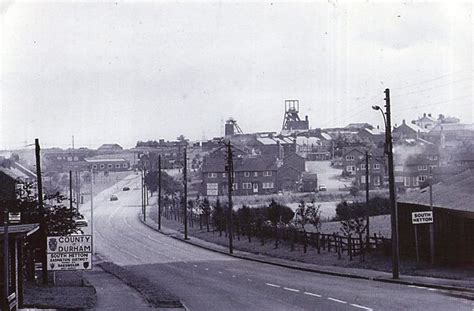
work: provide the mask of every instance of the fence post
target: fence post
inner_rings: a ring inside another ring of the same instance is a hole
[[[365,249],[362,237],[362,234],[363,233],[359,232],[359,246],[360,260],[361,262],[365,261]]]
[[[318,254],[320,254],[320,234],[318,231],[316,234],[316,245]]]
[[[341,240],[339,236],[335,232],[334,236],[336,251],[338,254],[338,259],[341,259]]]
[[[374,233],[375,247],[376,251],[378,248],[378,241],[376,233]]]
[[[352,261],[353,257],[353,247],[352,238],[350,234],[349,233],[348,240],[348,248],[349,260]]]
[[[323,250],[326,250],[326,239],[324,233],[322,236],[322,240],[321,243],[322,241]]]

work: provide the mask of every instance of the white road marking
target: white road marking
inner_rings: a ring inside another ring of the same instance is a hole
[[[234,278],[237,276],[233,275],[231,276]]]
[[[197,265],[193,265],[193,267],[197,267]]]
[[[408,287],[420,289],[428,289],[425,287],[417,286],[413,285],[408,285]]]
[[[337,299],[329,297],[326,299],[340,303],[346,304],[348,302],[344,301]]]
[[[437,289],[433,288],[426,288],[430,291],[437,291]]]
[[[224,272],[218,271],[219,274],[222,274]]]
[[[305,292],[303,293],[310,296],[319,297],[323,297],[321,295],[309,292]]]
[[[206,271],[209,271],[209,268],[205,268]]]
[[[249,279],[247,280],[250,282],[253,280]],[[473,309],[473,311],[474,311],[474,310]]]
[[[355,304],[349,304],[352,306],[362,309],[369,311],[372,311],[373,309],[363,306]]]
[[[273,287],[280,288],[281,286],[269,283],[264,283],[267,285]]]
[[[300,290],[291,288],[283,287],[283,288],[283,289],[294,292],[300,292],[298,291]]]

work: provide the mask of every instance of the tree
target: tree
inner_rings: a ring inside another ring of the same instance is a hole
[[[249,207],[245,205],[244,205],[237,211],[241,226],[243,227],[243,231],[247,234],[249,242],[250,244],[251,240],[251,227],[252,217],[251,212]]]
[[[224,210],[221,204],[219,199],[217,199],[216,204],[213,210],[212,215],[214,225],[219,231],[220,236],[222,236],[222,232],[224,228],[224,223],[225,219]]]
[[[182,188],[183,188],[182,184],[177,181],[171,176],[164,171],[162,171],[161,176],[161,180],[162,192],[165,194],[170,194],[178,192],[182,192]],[[147,187],[152,193],[158,191],[158,171],[148,171],[145,177],[145,183]]]
[[[279,240],[278,229],[288,223],[294,216],[294,212],[288,207],[280,204],[276,202],[272,198],[272,200],[267,209],[268,220],[271,222],[274,229],[275,241],[275,248],[278,248]]]
[[[301,228],[304,236],[303,238],[304,246],[304,253],[308,252],[307,251],[306,224],[311,224],[319,231],[321,221],[320,212],[320,205],[315,206],[314,202],[307,204],[302,200],[299,205],[295,213],[295,225]]]
[[[366,214],[367,216],[366,204],[357,202],[350,204],[348,204],[346,200],[337,205],[336,210],[337,220],[339,220],[341,224],[341,231],[346,235],[356,234],[363,233],[366,229]]]
[[[209,200],[206,198],[204,198],[200,203],[200,208],[202,212],[202,215],[205,217],[206,223],[207,232],[209,232],[209,224],[210,216],[212,212],[212,207],[210,204]]]

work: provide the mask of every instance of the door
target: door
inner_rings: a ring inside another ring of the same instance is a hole
[[[258,193],[258,187],[259,189],[258,183],[254,182],[256,183],[253,183],[253,193]]]

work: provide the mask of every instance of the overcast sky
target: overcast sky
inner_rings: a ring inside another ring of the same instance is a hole
[[[383,105],[383,89],[391,88],[394,124],[414,119],[425,112],[457,116],[465,123],[473,123],[473,4],[441,2],[433,4],[392,2],[320,2],[316,3],[246,2],[237,4],[224,1],[199,3],[129,2],[45,2],[1,2],[0,64],[1,68],[0,149],[10,149],[34,142],[37,137],[44,147],[69,147],[74,134],[76,146],[98,147],[102,143],[118,143],[126,147],[133,147],[137,140],[174,139],[181,134],[193,140],[222,135],[223,121],[232,116],[245,132],[279,131],[282,125],[285,99],[300,99],[300,116],[309,115],[311,128],[343,126],[351,122],[365,122],[382,125],[381,114],[370,109],[373,104]]]

